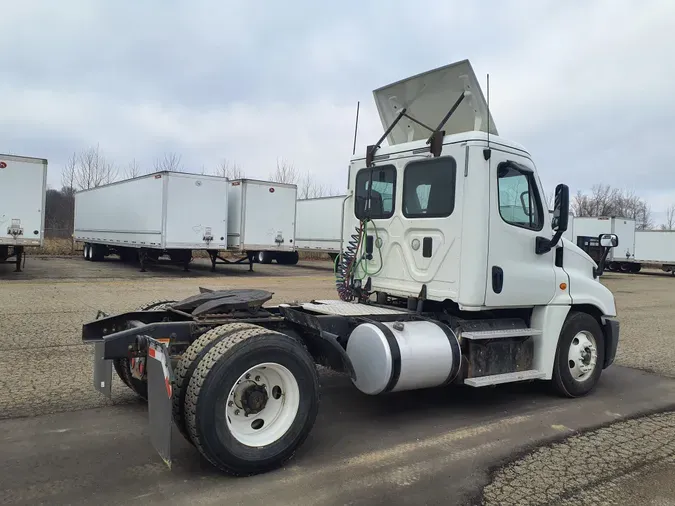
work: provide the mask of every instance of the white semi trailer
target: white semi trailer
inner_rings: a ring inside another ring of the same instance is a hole
[[[165,254],[174,262],[183,265],[186,270],[192,258],[192,250],[227,249],[228,180],[219,177],[163,171],[77,192],[75,196],[74,239],[83,243],[83,256],[86,261],[99,261],[112,254],[118,255],[123,261],[139,260],[143,272],[148,261],[156,261]]]
[[[635,231],[635,254],[632,260],[639,265],[645,264],[654,265],[658,265],[663,270],[675,275],[675,231],[669,230],[646,230],[648,231]]]
[[[636,223],[634,219],[613,217],[585,217],[576,219],[575,238],[576,244],[597,261],[602,253],[602,249],[599,245],[599,235],[607,233],[617,234],[619,246],[611,251],[606,260],[607,270],[617,272],[638,273],[644,265],[657,266],[663,270],[675,274],[675,232],[658,230],[636,230]]]
[[[230,181],[222,177],[163,171],[78,192],[75,197],[75,239],[84,243],[83,256],[87,261],[99,261],[109,255],[116,254],[124,261],[139,260],[143,272],[148,261],[156,262],[164,254],[187,270],[194,250],[206,250],[210,255],[213,271],[217,263],[240,263],[248,260],[249,269],[261,251],[281,252],[293,255],[296,186],[262,181],[246,180]],[[240,255],[239,260],[229,260],[220,254],[225,251]]]
[[[296,210],[297,214],[296,233],[296,246],[298,251],[326,253],[335,261],[341,250],[343,221],[344,222],[343,210],[347,195],[333,196],[297,200]]]
[[[462,384],[472,388],[534,380],[548,381],[562,396],[577,397],[590,393],[614,359],[620,334],[613,294],[599,280],[605,258],[598,263],[562,235],[568,226],[569,190],[564,184],[556,186],[554,215],[549,219],[535,162],[523,146],[499,136],[469,61],[464,61],[375,90],[374,96],[386,133],[349,163],[349,182],[342,236],[345,242],[336,281],[339,300],[313,300],[265,307],[272,294],[263,290],[206,290],[181,301],[161,301],[132,312],[99,318],[83,326],[82,341],[95,343],[94,387],[109,396],[113,364],[122,381],[149,401],[150,441],[169,464],[173,424],[221,472],[248,476],[278,467],[291,457],[310,432],[319,410],[319,379],[316,362],[345,373],[364,395],[394,395],[401,391]],[[616,235],[606,234],[599,237],[605,256],[616,243]]]
[[[603,234],[613,234],[617,235],[619,243],[618,247],[611,250],[606,260],[608,271],[636,272],[640,271],[640,265],[634,261],[636,246],[636,224],[634,219],[609,216],[575,218],[574,234],[576,244],[598,262],[603,250],[599,243],[599,237]]]
[[[229,251],[245,252],[258,262],[266,264],[274,260],[281,264],[297,264],[298,258],[295,242],[297,185],[250,179],[239,179],[230,181],[228,196],[228,222],[227,245]],[[218,258],[227,263],[227,260],[211,255],[214,269]]]
[[[16,271],[20,273],[26,247],[42,247],[44,239],[47,174],[48,160],[39,158],[0,154],[0,264],[13,260]]]

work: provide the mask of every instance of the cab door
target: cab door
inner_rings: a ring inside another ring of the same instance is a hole
[[[554,262],[555,248],[546,253],[537,254],[535,247],[537,236],[550,238],[552,234],[548,214],[543,204],[543,193],[531,161],[522,156],[493,149],[490,161],[490,192],[489,241],[485,306],[492,307],[534,306],[547,304],[554,297],[556,281]]]

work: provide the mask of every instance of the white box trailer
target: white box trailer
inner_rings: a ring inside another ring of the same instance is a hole
[[[281,264],[297,264],[298,254],[295,248],[296,209],[297,185],[250,179],[238,179],[229,181],[228,200],[228,217],[227,248],[231,251],[245,252],[261,263],[269,263],[274,260]]]
[[[78,192],[75,196],[74,236],[76,240],[84,243],[83,255],[86,260],[97,261],[110,254],[118,254],[122,260],[139,259],[142,271],[147,260],[155,261],[165,254],[174,262],[183,264],[186,269],[192,257],[193,249],[212,250],[227,249],[228,180],[222,177],[163,171]]]
[[[296,248],[301,251],[328,253],[334,260],[340,252],[342,239],[343,217],[343,208],[347,195],[332,196],[298,200],[296,206],[297,219],[296,224]]]
[[[608,269],[615,270],[610,267],[613,261],[615,265],[619,262],[630,262],[634,258],[635,246],[635,220],[627,218],[602,216],[604,217],[577,217],[574,221],[574,243],[588,253],[597,263],[601,250],[598,243],[598,239],[601,234],[616,234],[619,239],[618,247],[611,249],[607,257]],[[616,270],[620,270],[618,265]]]
[[[669,272],[675,275],[675,231],[670,230],[660,231],[647,230],[649,231],[635,231],[635,254],[634,261],[640,264],[652,264],[660,266],[664,271]]]
[[[13,258],[17,272],[21,270],[21,265],[25,247],[42,247],[44,240],[44,233],[47,175],[48,160],[39,158],[0,154],[0,263],[4,263]]]

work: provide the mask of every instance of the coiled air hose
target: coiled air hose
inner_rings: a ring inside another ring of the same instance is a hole
[[[355,291],[356,285],[355,281],[361,281],[364,277],[377,275],[382,270],[383,266],[382,254],[377,227],[374,227],[376,239],[375,243],[379,256],[379,268],[373,272],[368,271],[366,254],[360,251],[365,243],[365,238],[367,235],[367,219],[359,221],[359,226],[354,228],[356,233],[351,235],[346,248],[335,264],[336,284],[337,291],[341,300],[348,301],[353,301],[356,295]],[[363,276],[359,277],[357,273],[360,268],[363,272]]]

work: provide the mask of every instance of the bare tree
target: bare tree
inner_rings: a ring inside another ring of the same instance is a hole
[[[176,171],[178,172],[183,171],[182,156],[172,152],[173,153],[165,153],[163,158],[157,158],[154,163],[154,169],[156,172],[165,171]]]
[[[646,201],[639,197],[632,191],[622,191],[617,188],[613,188],[608,185],[593,185],[590,195],[584,194],[580,191],[575,195],[571,206],[575,216],[581,217],[590,216],[614,216],[635,219],[637,230],[646,230],[653,227],[653,223],[650,206]]]
[[[124,173],[125,178],[129,179],[134,178],[140,176],[142,172],[134,157],[125,170]]]
[[[311,173],[307,172],[298,182],[298,199],[304,199],[315,198],[332,196],[340,194],[333,187],[319,183]]]
[[[62,170],[61,177],[61,183],[63,188],[75,189],[75,177],[78,159],[77,155],[74,151],[72,155],[68,160]]]
[[[665,223],[662,224],[661,227],[662,230],[675,230],[675,203],[669,206],[666,210]]]
[[[74,153],[71,158],[67,161],[62,171],[62,186],[65,188],[71,188],[79,190],[92,188],[115,181],[118,176],[118,170],[115,165],[106,159],[98,146],[86,149],[78,154]]]
[[[215,175],[229,179],[241,179],[246,177],[244,172],[242,168],[235,162],[231,162],[227,159],[223,159],[218,166],[215,171]]]
[[[276,170],[270,174],[269,179],[274,182],[283,183],[296,184],[299,179],[299,174],[296,168],[291,164],[283,160],[277,160]]]
[[[101,151],[99,145],[86,149],[79,156],[75,177],[77,186],[81,189],[87,189],[96,187],[113,182],[117,179],[119,171],[112,162],[107,160]]]

